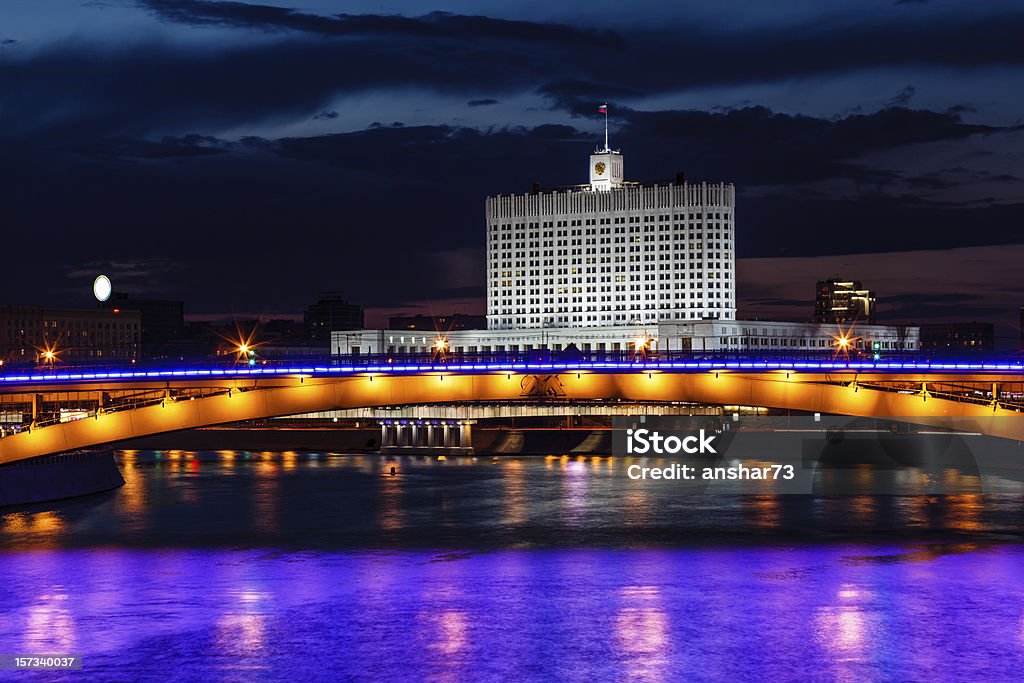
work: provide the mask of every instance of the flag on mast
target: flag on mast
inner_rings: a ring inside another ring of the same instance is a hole
[[[610,151],[608,140],[608,107],[607,103],[599,105],[599,113],[604,114],[605,118],[605,141],[604,150],[605,152]]]

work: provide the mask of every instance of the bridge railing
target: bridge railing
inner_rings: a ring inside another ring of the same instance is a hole
[[[529,351],[359,354],[329,354],[313,355],[261,356],[241,362],[226,358],[206,359],[157,360],[140,363],[118,362],[99,364],[60,363],[40,366],[33,363],[6,363],[0,367],[0,376],[22,375],[43,376],[49,374],[86,373],[134,373],[187,370],[233,370],[247,367],[300,368],[430,365],[490,365],[572,363],[596,364],[605,363],[629,364],[649,362],[802,362],[843,361],[891,363],[912,362],[918,363],[1017,364],[1024,362],[1024,353],[1002,354],[956,354],[916,351],[873,354],[868,352],[798,351],[653,351],[555,350],[538,349]]]

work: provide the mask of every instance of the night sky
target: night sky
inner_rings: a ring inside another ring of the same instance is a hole
[[[982,320],[998,322],[1000,336],[1015,335],[1024,292],[1024,8],[1019,1],[793,0],[518,2],[307,2],[274,5],[196,0],[107,1],[3,0],[0,11],[0,248],[4,255],[0,302],[90,305],[90,280],[103,271],[118,289],[142,296],[184,299],[190,316],[295,315],[322,289],[342,290],[369,309],[368,324],[380,324],[391,311],[484,312],[484,197],[585,181],[588,155],[603,134],[598,104],[609,101],[612,146],[623,150],[628,180],[670,179],[680,170],[690,179],[736,183],[739,316],[808,318],[816,279],[836,275],[857,279],[878,291],[883,321]]]

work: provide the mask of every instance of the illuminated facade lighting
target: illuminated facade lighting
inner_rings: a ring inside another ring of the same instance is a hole
[[[624,180],[622,153],[605,148],[590,155],[588,184],[522,195],[500,195],[486,199],[487,263],[487,318],[489,330],[523,330],[533,328],[623,326],[653,324],[666,320],[735,320],[735,192],[733,184],[689,183],[681,176],[674,182],[646,185]]]

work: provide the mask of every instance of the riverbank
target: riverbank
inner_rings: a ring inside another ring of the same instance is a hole
[[[123,486],[125,482],[114,459],[113,448],[100,448],[43,457],[0,466],[0,507],[30,504],[83,496],[110,490]]]

